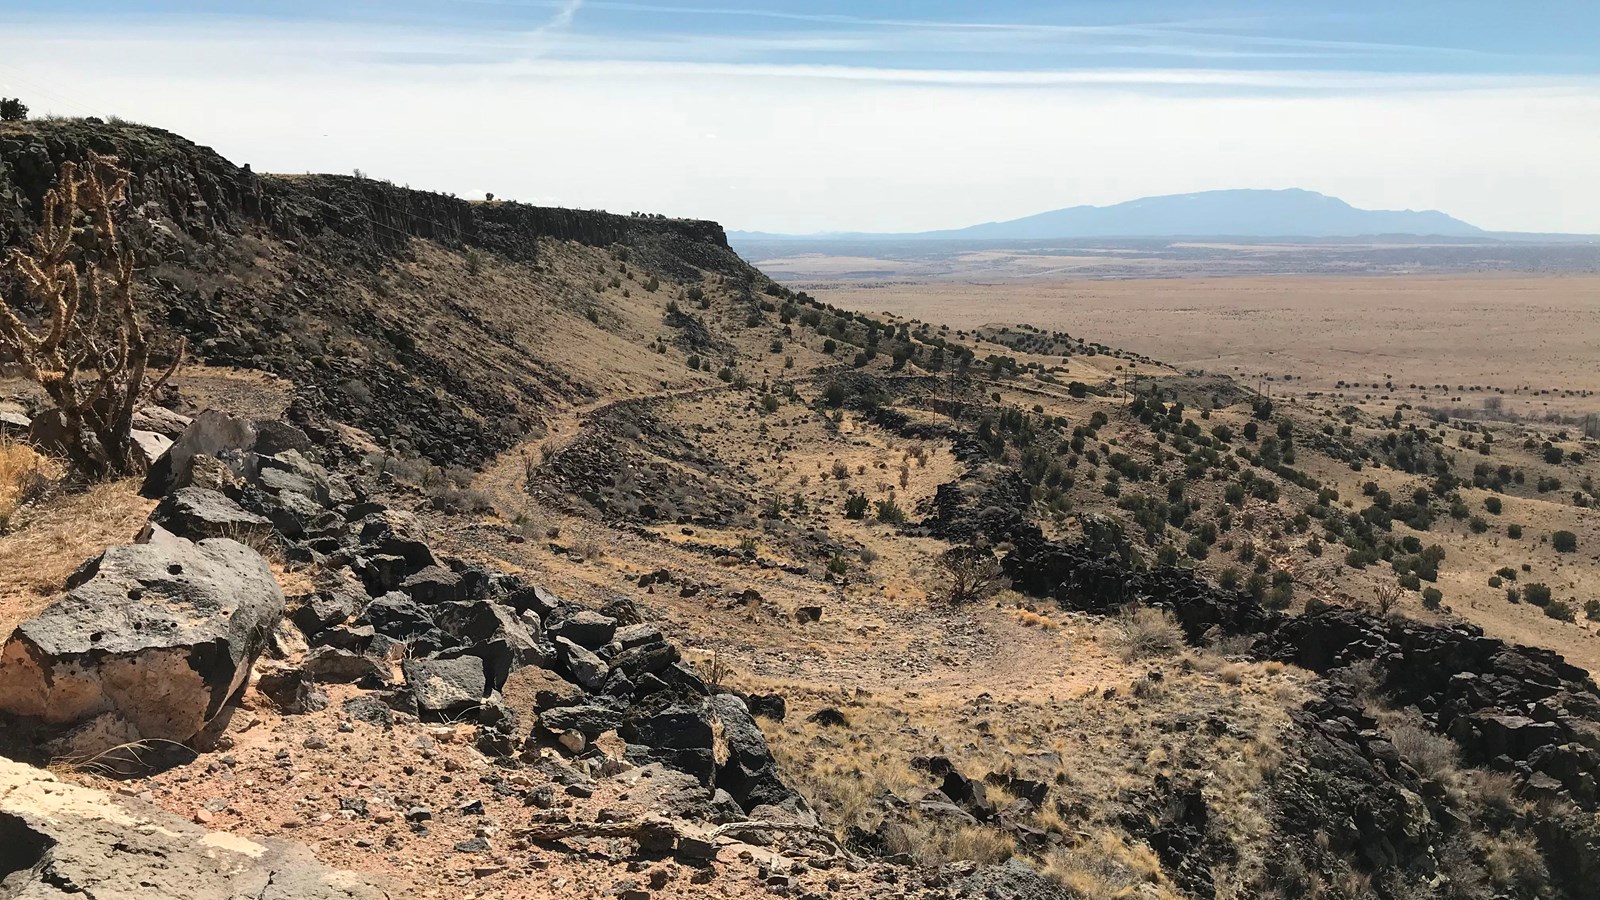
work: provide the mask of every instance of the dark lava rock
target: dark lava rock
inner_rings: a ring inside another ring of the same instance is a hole
[[[195,487],[185,487],[165,496],[151,514],[151,520],[177,536],[198,541],[206,538],[226,537],[251,545],[260,545],[272,535],[273,525],[268,519],[247,511],[226,496],[216,491]]]
[[[444,719],[457,717],[476,709],[486,696],[486,683],[482,660],[474,656],[463,656],[450,659],[407,659],[401,664],[406,684],[417,703],[420,714],[425,718]]]
[[[112,547],[70,576],[67,595],[16,628],[0,653],[0,710],[62,727],[96,723],[73,738],[72,752],[92,753],[136,739],[188,740],[205,726],[244,683],[252,665],[283,612],[285,600],[268,565],[256,551],[229,539],[213,538],[196,544],[178,540]]]

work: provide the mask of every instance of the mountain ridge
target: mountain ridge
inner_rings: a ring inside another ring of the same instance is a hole
[[[1014,219],[981,223],[962,228],[900,233],[841,232],[798,235],[764,232],[731,231],[732,239],[852,240],[1031,239],[1074,238],[1210,236],[1268,237],[1347,237],[1390,234],[1472,236],[1487,234],[1483,229],[1436,210],[1373,210],[1357,208],[1338,198],[1299,188],[1281,189],[1229,189],[1144,197],[1105,206],[1076,205]]]

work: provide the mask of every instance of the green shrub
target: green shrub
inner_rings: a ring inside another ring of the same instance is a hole
[[[906,517],[903,509],[891,498],[878,501],[875,505],[875,514],[878,521],[893,524],[904,524]]]
[[[1509,524],[1507,527],[1507,537],[1514,540],[1521,540],[1523,532],[1523,526],[1519,524]]]
[[[1258,602],[1265,597],[1268,581],[1262,573],[1257,572],[1250,574],[1245,583],[1245,593]]]
[[[1553,533],[1552,538],[1552,545],[1556,551],[1566,553],[1575,552],[1577,548],[1577,537],[1573,532],[1565,530],[1561,530]]]
[[[1502,513],[1502,502],[1500,498],[1492,496],[1485,499],[1484,504],[1485,509],[1491,514],[1498,515]]]
[[[868,500],[866,496],[852,491],[847,497],[845,503],[845,518],[859,520],[864,518],[868,505]]]
[[[1561,600],[1553,600],[1543,608],[1545,615],[1551,618],[1573,623],[1576,619],[1576,610],[1568,602]]]
[[[1522,597],[1528,603],[1539,606],[1547,606],[1551,601],[1551,589],[1543,583],[1536,582],[1525,585],[1522,591]]]
[[[1274,609],[1285,609],[1291,604],[1293,597],[1293,584],[1288,582],[1273,585],[1266,601],[1267,606]]]
[[[1422,597],[1425,608],[1436,611],[1442,606],[1442,593],[1438,588],[1430,587],[1423,590]]]

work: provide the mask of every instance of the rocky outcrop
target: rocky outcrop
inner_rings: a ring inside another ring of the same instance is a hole
[[[65,782],[44,771],[0,758],[0,897],[45,900],[70,897],[253,898],[260,900],[382,900],[406,895],[401,885],[387,885],[370,876],[326,868],[305,847],[208,830],[141,803]]]
[[[218,491],[188,486],[163,497],[151,516],[150,520],[176,536],[196,540],[217,537],[228,537],[247,544],[264,541],[273,533],[272,523],[264,517],[248,512]]]
[[[266,562],[254,550],[230,539],[217,538],[194,543],[178,539],[110,548],[70,578],[67,595],[18,627],[0,652],[0,711],[71,730],[61,747],[67,754],[92,754],[124,742],[154,739],[185,742],[199,732],[243,685],[254,660],[283,612],[284,598]]]
[[[1017,590],[1055,599],[1070,609],[1106,614],[1133,602],[1171,611],[1193,643],[1211,634],[1255,637],[1255,653],[1262,658],[1288,661],[1324,674],[1361,662],[1374,665],[1382,692],[1397,706],[1415,706],[1429,725],[1457,741],[1469,762],[1517,773],[1540,795],[1565,797],[1591,810],[1600,803],[1600,692],[1584,671],[1565,662],[1557,653],[1492,639],[1471,624],[1436,625],[1322,604],[1296,617],[1269,610],[1240,593],[1209,585],[1188,570],[1172,567],[1138,570],[1107,548],[1045,541],[1032,526],[1013,532],[1014,548],[1002,563]]]
[[[518,442],[538,424],[547,398],[592,396],[593,389],[556,365],[543,364],[527,340],[527,322],[514,313],[472,297],[440,303],[438,295],[388,290],[386,271],[417,254],[423,240],[450,251],[475,250],[518,268],[532,289],[581,316],[594,301],[586,287],[534,269],[541,243],[570,242],[596,247],[626,246],[630,264],[661,279],[697,283],[708,272],[750,280],[756,274],[729,249],[721,226],[710,222],[539,207],[507,202],[476,203],[359,176],[261,176],[175,134],[133,124],[83,119],[31,121],[10,126],[0,138],[0,253],[25,241],[37,224],[42,198],[64,160],[83,160],[89,151],[115,155],[130,170],[128,211],[121,228],[138,255],[147,320],[163,332],[158,347],[181,334],[195,356],[213,364],[255,369],[290,379],[297,395],[292,418],[316,415],[360,426],[387,449],[423,455],[434,463],[474,465]],[[242,279],[229,272],[263,265],[273,277]]]

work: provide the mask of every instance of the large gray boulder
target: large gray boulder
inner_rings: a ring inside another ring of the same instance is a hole
[[[227,537],[257,547],[272,535],[273,527],[269,520],[246,510],[220,492],[198,487],[185,487],[163,498],[151,515],[151,520],[177,536],[195,540],[217,537]]]
[[[158,498],[192,483],[196,457],[213,456],[229,461],[237,476],[244,474],[243,454],[256,444],[258,431],[255,423],[214,410],[206,410],[198,415],[173,444],[148,470],[141,492],[145,497]]]
[[[184,742],[202,730],[245,682],[254,661],[283,612],[285,599],[267,563],[255,550],[227,538],[215,538],[196,543],[177,539],[112,547],[69,579],[67,595],[18,627],[0,650],[0,711],[71,729],[59,748],[68,754],[91,754],[128,741],[158,739]]]

